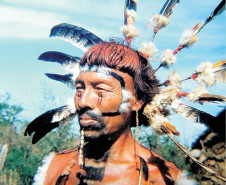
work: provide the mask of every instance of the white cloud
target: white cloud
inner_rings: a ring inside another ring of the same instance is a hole
[[[3,38],[20,38],[25,39],[44,38],[48,37],[49,31],[53,25],[57,24],[68,19],[64,16],[59,14],[44,12],[32,11],[27,9],[19,8],[15,8],[7,6],[1,6],[0,9],[1,14],[0,15],[0,39]]]

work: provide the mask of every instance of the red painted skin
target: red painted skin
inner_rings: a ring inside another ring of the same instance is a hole
[[[130,110],[114,117],[103,116],[103,119],[106,125],[102,130],[93,130],[85,131],[85,140],[94,140],[92,143],[97,149],[103,147],[101,142],[95,142],[94,138],[98,138],[102,136],[107,136],[108,140],[113,140],[113,144],[104,152],[108,154],[107,160],[96,162],[100,159],[95,157],[95,154],[89,154],[89,157],[85,158],[85,166],[104,167],[104,175],[102,180],[97,181],[91,180],[90,184],[111,185],[137,185],[139,182],[139,178],[140,160],[138,156],[140,156],[147,162],[148,168],[149,178],[148,182],[142,179],[142,185],[150,184],[163,185],[167,183],[164,180],[164,176],[157,165],[153,161],[156,159],[160,159],[164,161],[165,165],[168,169],[168,175],[173,180],[177,179],[179,171],[174,164],[166,161],[156,154],[145,148],[136,141],[135,140],[131,132],[130,126],[127,126],[114,141],[112,136],[118,133],[125,125],[130,116],[132,111],[136,111],[140,109],[142,105],[142,101],[138,101],[136,97],[133,82],[133,78],[128,74],[110,68],[108,69],[124,78],[125,83],[125,87],[127,91],[131,92],[132,96],[129,101],[131,104]],[[116,112],[121,104],[122,96],[122,88],[120,82],[113,77],[95,72],[84,72],[80,74],[76,80],[77,88],[77,92],[75,96],[75,104],[77,110],[87,107],[94,113],[99,115],[104,112]],[[77,174],[80,169],[78,162],[79,155],[78,150],[69,153],[56,155],[51,162],[46,174],[45,185],[55,185],[59,176],[65,173],[69,173],[69,177],[65,184],[70,185],[74,185],[79,184],[80,180],[77,178]],[[95,125],[99,125],[100,123],[84,113],[80,118],[80,125],[84,126]],[[92,145],[89,142],[88,145]]]

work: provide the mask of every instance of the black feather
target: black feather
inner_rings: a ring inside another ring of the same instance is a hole
[[[25,136],[29,135],[30,136],[34,133],[32,141],[33,145],[34,144],[40,140],[42,138],[49,132],[55,128],[59,126],[59,124],[63,124],[68,122],[72,120],[75,116],[75,113],[71,113],[68,107],[69,106],[63,106],[46,112],[35,119],[28,125],[24,133]],[[56,116],[60,119],[58,121],[54,121],[53,119],[55,115]]]
[[[172,14],[173,8],[174,8],[176,4],[180,2],[180,0],[167,0],[163,7],[162,8],[160,12],[160,14],[166,16],[164,17],[168,17]]]
[[[53,80],[55,80],[63,83],[67,85],[72,88],[76,87],[74,85],[74,83],[72,79],[73,75],[71,74],[67,74],[63,75],[57,74],[46,73],[45,75],[49,78]]]
[[[84,51],[86,51],[93,45],[103,41],[103,40],[98,37],[84,28],[69,24],[65,23],[60,23],[62,24],[57,25],[52,28],[50,33],[50,37],[58,37],[70,42],[72,44],[78,47]]]
[[[41,60],[49,62],[56,62],[62,64],[67,64],[71,62],[75,63],[79,63],[79,62],[81,58],[72,56],[67,54],[55,51],[49,51],[47,52],[46,52],[40,55],[38,59]]]

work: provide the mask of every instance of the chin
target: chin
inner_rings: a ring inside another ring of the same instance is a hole
[[[103,136],[103,132],[102,131],[90,130],[86,130],[88,131],[84,131],[84,135],[85,141],[96,140],[102,136]]]

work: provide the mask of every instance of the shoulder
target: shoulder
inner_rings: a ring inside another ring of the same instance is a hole
[[[77,151],[63,151],[65,152],[58,153],[52,152],[47,156],[43,159],[42,164],[38,169],[36,174],[34,177],[34,181],[33,185],[38,185],[51,184],[56,181],[59,176],[64,173],[67,173],[67,168],[72,164],[70,163],[74,163],[78,162],[76,161],[78,153]]]
[[[154,177],[154,181],[158,180],[159,181],[161,179],[166,182],[170,181],[175,182],[180,172],[180,170],[171,162],[169,162],[154,152],[140,145],[138,148],[139,152],[139,156],[141,156],[146,162],[148,167],[149,175],[153,177]],[[167,184],[169,184],[168,182]]]
[[[139,153],[144,159],[147,163],[150,179],[150,180],[155,182],[157,184],[163,184],[164,181],[166,185],[167,184],[172,184],[179,185],[183,184],[190,185],[196,185],[196,182],[187,178],[186,173],[182,173],[173,163],[168,161],[159,155],[154,152],[149,150],[141,145],[139,147],[140,152]]]

